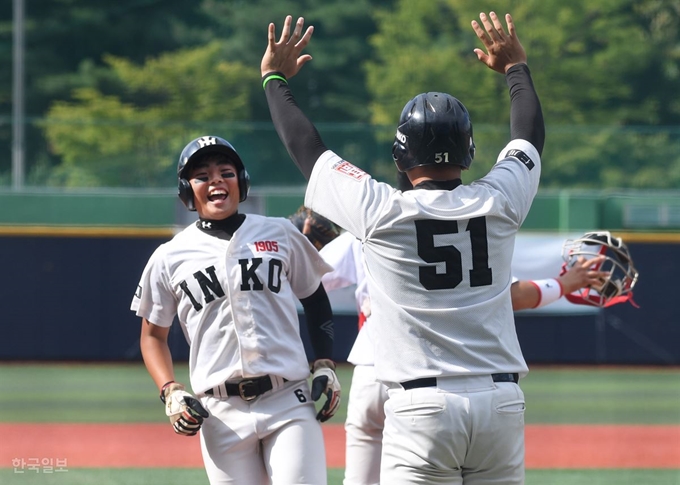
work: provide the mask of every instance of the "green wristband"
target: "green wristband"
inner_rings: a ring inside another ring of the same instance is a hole
[[[284,83],[288,83],[287,82],[286,78],[280,75],[274,74],[273,74],[266,77],[263,82],[263,89],[265,89],[266,85],[270,80],[274,79],[278,79],[284,82]]]

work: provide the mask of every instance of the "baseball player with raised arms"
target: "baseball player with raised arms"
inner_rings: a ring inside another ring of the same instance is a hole
[[[471,25],[487,50],[475,49],[478,59],[493,70],[504,75],[510,92],[510,143],[501,151],[488,175],[465,186],[460,179],[461,171],[469,167],[475,154],[471,121],[464,105],[448,93],[421,93],[406,103],[400,117],[392,152],[398,170],[405,172],[415,189],[404,193],[378,181],[327,148],[313,124],[298,107],[287,81],[312,57],[301,53],[311,38],[313,27],[304,30],[304,20],[300,17],[291,32],[292,17],[286,17],[280,38],[276,40],[274,23],[268,26],[268,45],[261,63],[264,87],[275,128],[292,158],[309,182],[304,204],[361,239],[371,302],[371,323],[366,326],[374,346],[376,378],[388,387],[381,464],[381,483],[392,485],[416,483],[443,484],[524,483],[524,396],[518,380],[528,372],[515,331],[510,289],[512,284],[511,265],[515,236],[528,213],[538,188],[545,132],[542,111],[511,16],[505,15],[507,30],[494,12]]]
[[[204,136],[191,141],[183,150],[178,165],[179,196],[189,210],[196,210],[200,218],[154,252],[143,272],[130,308],[142,319],[140,344],[145,365],[159,390],[175,432],[190,436],[200,433],[203,458],[210,484],[326,484],[327,476],[323,435],[318,421],[328,420],[339,406],[340,389],[332,361],[333,327],[330,303],[321,282],[322,275],[331,270],[308,240],[286,219],[238,213],[239,203],[247,198],[250,177],[232,144],[219,137]],[[175,380],[167,339],[174,317],[178,319],[190,347],[189,368],[192,394]],[[299,331],[295,299],[302,301],[316,358],[312,366],[312,389],[307,385],[310,369]],[[327,400],[317,415],[313,402],[323,395]]]

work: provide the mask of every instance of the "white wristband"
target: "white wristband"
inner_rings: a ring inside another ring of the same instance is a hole
[[[531,282],[539,291],[540,296],[538,304],[534,308],[545,306],[558,300],[563,294],[562,284],[556,279],[552,278],[551,279],[537,280],[532,280]]]

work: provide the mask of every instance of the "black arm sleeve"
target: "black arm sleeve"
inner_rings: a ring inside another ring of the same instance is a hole
[[[289,154],[307,180],[310,178],[315,162],[327,149],[315,127],[298,106],[287,83],[279,79],[270,79],[265,86],[265,92],[274,126]],[[263,80],[273,74],[283,77],[283,73],[273,72],[263,76]]]
[[[511,101],[511,139],[523,139],[530,142],[537,150],[540,156],[544,147],[545,135],[545,129],[542,111],[539,99],[534,87],[529,69],[526,64],[517,64],[506,71],[506,79],[509,89]]]
[[[322,284],[320,284],[318,289],[309,297],[300,300],[303,307],[312,347],[315,354],[315,359],[332,359],[333,343],[334,338],[333,317],[330,301]]]

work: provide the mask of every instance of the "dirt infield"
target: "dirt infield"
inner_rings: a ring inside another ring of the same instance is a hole
[[[69,468],[86,467],[202,467],[199,439],[176,436],[167,424],[0,424],[2,443],[0,447],[0,468],[12,468],[12,459],[55,459],[66,460]],[[526,425],[526,467],[531,468],[680,468],[680,426],[614,426]],[[342,425],[323,425],[327,449],[328,466],[334,468],[344,467],[344,430]]]

